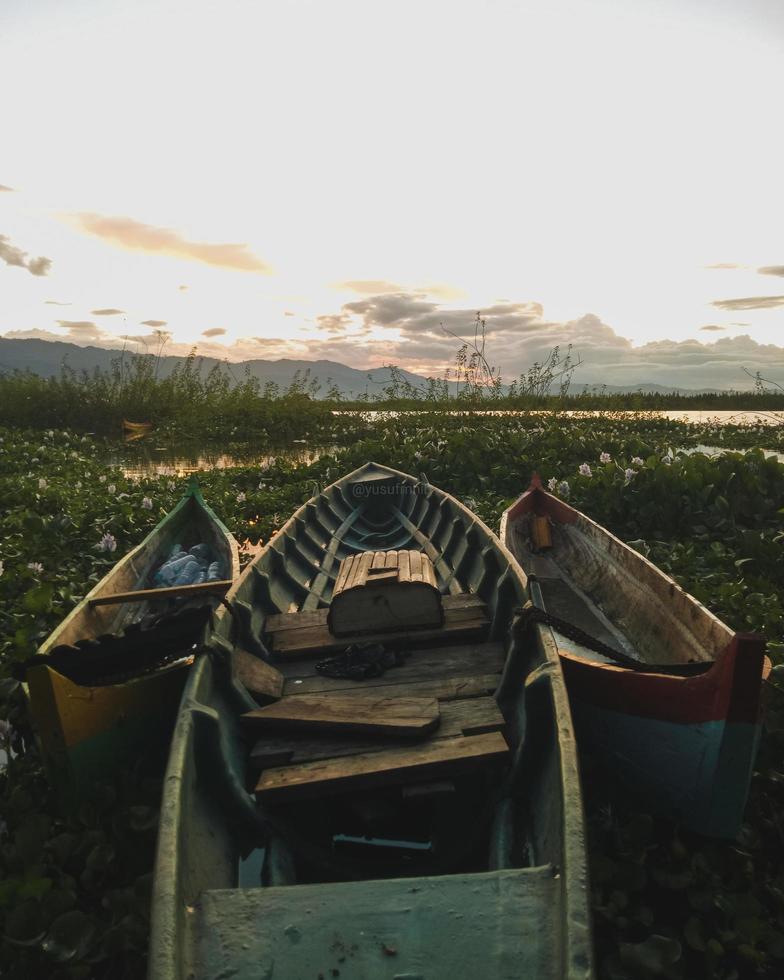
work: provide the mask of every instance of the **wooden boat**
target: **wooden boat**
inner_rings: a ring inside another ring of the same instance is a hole
[[[124,419],[121,422],[122,428],[125,433],[136,433],[145,434],[152,430],[152,423],[148,422],[136,422]]]
[[[170,733],[188,667],[193,661],[193,644],[202,637],[205,604],[210,610],[239,575],[238,544],[202,497],[194,482],[178,505],[153,529],[143,542],[124,556],[49,636],[26,667],[30,709],[45,757],[60,789],[69,795],[95,776],[136,755],[162,733]],[[178,541],[185,547],[204,542],[219,560],[226,580],[176,589],[151,588],[153,575]]]
[[[648,560],[571,506],[546,491],[536,476],[530,487],[502,516],[501,537],[528,575],[530,597],[535,607],[556,618],[553,626],[541,621],[535,626],[540,637],[549,636],[560,654],[580,743],[588,746],[655,809],[676,817],[687,827],[709,836],[734,837],[740,828],[760,732],[762,678],[768,668],[763,639],[754,635],[734,632]]]
[[[522,642],[515,625],[526,583],[511,555],[481,521],[449,494],[396,470],[368,462],[305,503],[245,571],[215,615],[214,628],[186,683],[165,782],[154,879],[149,974],[151,980],[181,980],[193,976],[312,978],[522,976],[584,980],[593,976],[582,800],[568,701],[555,646],[546,635],[536,644]],[[393,578],[401,589],[433,576],[443,606],[443,624],[423,622],[376,634],[367,619],[356,636],[331,634],[328,619],[333,595],[358,583],[346,580],[346,559],[363,553],[355,574]],[[378,652],[397,655],[382,674],[359,681],[330,673],[361,662],[376,667]],[[282,718],[308,723],[300,730],[275,728]],[[406,736],[388,734],[397,725],[408,726]]]

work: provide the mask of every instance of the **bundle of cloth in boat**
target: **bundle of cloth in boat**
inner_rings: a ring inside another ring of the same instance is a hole
[[[166,561],[158,568],[153,577],[153,585],[161,588],[196,584],[222,580],[223,570],[220,560],[214,560],[210,547],[202,542],[185,551],[180,543],[174,545]]]

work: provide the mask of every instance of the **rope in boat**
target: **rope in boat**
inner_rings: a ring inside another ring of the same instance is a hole
[[[522,633],[536,624],[549,626],[568,638],[593,651],[599,653],[613,661],[614,665],[638,672],[689,676],[703,673],[713,666],[713,661],[672,664],[652,664],[639,661],[621,652],[588,633],[579,627],[534,605],[530,601],[515,611],[516,615],[514,629]]]

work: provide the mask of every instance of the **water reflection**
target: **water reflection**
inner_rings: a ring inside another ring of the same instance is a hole
[[[163,476],[181,478],[200,471],[248,466],[263,470],[281,462],[297,466],[313,463],[323,455],[337,451],[340,447],[335,444],[324,446],[307,446],[303,440],[295,440],[290,446],[273,449],[233,443],[230,450],[197,442],[180,443],[176,446],[156,445],[156,433],[138,437],[109,454],[108,464],[120,467],[128,478]],[[694,425],[720,426],[731,425],[768,427],[784,426],[784,413],[748,411],[699,411],[657,410],[653,411],[620,411],[611,413],[617,417],[659,417]],[[403,415],[430,414],[424,410],[403,412],[376,410],[347,411],[333,412],[337,416],[351,416],[370,421],[394,418]],[[470,412],[457,410],[446,413],[452,416],[468,415],[503,416],[552,416],[554,412],[518,412],[506,410],[493,410]],[[575,411],[569,410],[558,414],[572,419],[606,416],[608,412],[596,410]],[[688,451],[704,451],[710,454],[726,451],[724,447],[698,446]],[[783,456],[771,450],[763,450],[769,455]]]
[[[126,447],[110,454],[107,462],[122,469],[125,476],[132,479],[156,476],[166,476],[181,478],[200,471],[250,466],[265,470],[277,463],[283,462],[298,466],[311,464],[325,454],[336,451],[337,446],[309,447],[302,444],[274,450],[263,450],[253,447],[234,447],[230,452],[219,448],[200,445],[157,446],[149,444],[141,445],[137,442],[133,447]]]

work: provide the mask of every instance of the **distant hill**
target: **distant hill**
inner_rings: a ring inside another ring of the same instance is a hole
[[[220,361],[214,358],[206,357],[202,359],[202,373],[205,374],[218,364],[226,366],[235,380],[242,381],[247,370],[263,384],[270,382],[286,389],[298,375],[302,379],[308,371],[310,379],[317,378],[321,385],[318,396],[323,397],[330,386],[336,385],[344,397],[357,397],[378,392],[392,379],[387,368],[356,369],[340,363],[326,360],[309,361],[288,359],[270,360],[256,359],[237,362]],[[42,377],[57,377],[65,364],[77,372],[98,370],[107,371],[121,354],[119,350],[89,346],[85,347],[66,342],[31,339],[9,339],[0,337],[0,373],[28,370]],[[162,356],[159,365],[159,376],[166,377],[187,358],[179,356]],[[401,370],[401,376],[417,386],[423,384],[426,379],[413,373]]]
[[[324,397],[329,387],[335,385],[346,399],[379,393],[391,380],[389,368],[356,369],[335,361],[321,360],[316,361],[287,359],[271,360],[256,359],[237,362],[228,362],[206,357],[202,361],[202,372],[206,373],[218,364],[227,365],[231,374],[237,382],[244,377],[246,370],[263,384],[270,382],[285,390],[298,375],[302,379],[308,371],[310,379],[316,378],[322,385],[316,397]],[[31,339],[10,339],[0,337],[0,373],[28,370],[42,377],[58,376],[65,365],[76,371],[109,370],[114,360],[120,356],[120,350],[89,346],[85,347],[66,342]],[[687,395],[712,393],[718,389],[687,389],[651,384],[619,386],[572,383],[569,394],[588,392],[618,394],[639,392],[667,394],[676,393]],[[162,356],[159,365],[159,376],[166,377],[186,359],[181,356]],[[400,376],[415,385],[424,385],[425,377],[400,369]],[[454,383],[450,383],[450,392],[454,394]]]

